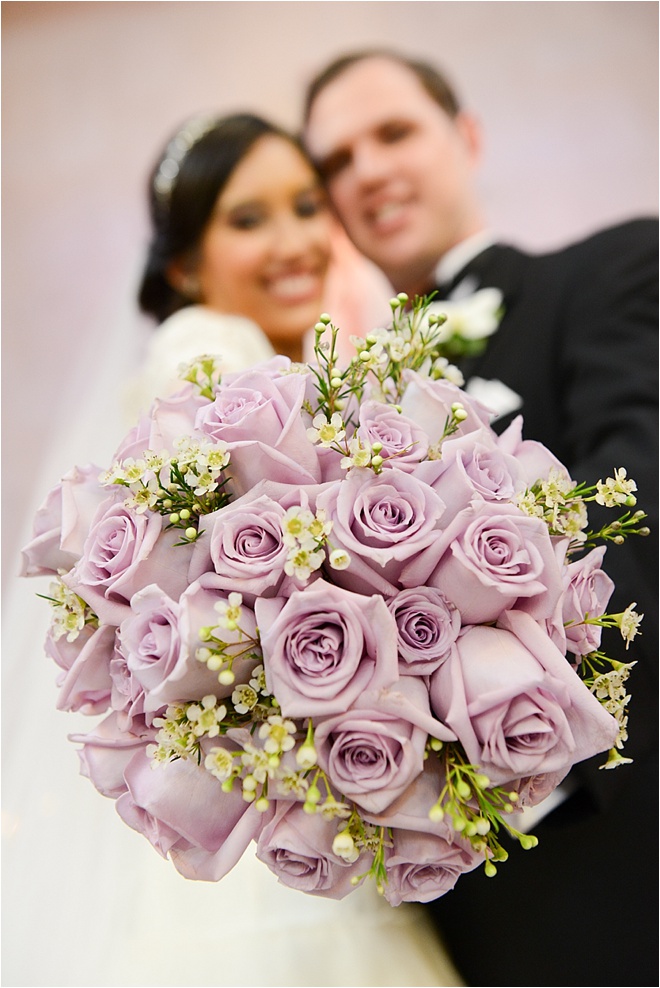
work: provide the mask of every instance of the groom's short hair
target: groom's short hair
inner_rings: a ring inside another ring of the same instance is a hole
[[[443,74],[429,63],[415,59],[386,48],[372,48],[359,50],[336,58],[314,77],[309,84],[305,93],[303,120],[307,124],[314,102],[324,88],[354,64],[370,58],[384,58],[397,63],[409,69],[418,79],[425,90],[432,98],[450,117],[454,118],[460,111],[461,107],[454,88]]]

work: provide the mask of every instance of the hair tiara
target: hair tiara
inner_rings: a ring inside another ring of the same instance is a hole
[[[164,204],[168,204],[183,161],[190,151],[217,123],[219,117],[206,115],[194,117],[187,121],[167,145],[162,159],[153,180],[153,188],[156,198]]]

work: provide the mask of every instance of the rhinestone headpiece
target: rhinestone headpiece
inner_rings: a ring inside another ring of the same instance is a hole
[[[170,198],[183,161],[194,145],[206,135],[214,127],[218,120],[217,116],[198,116],[188,121],[167,145],[164,154],[153,181],[153,187],[156,197],[165,204],[169,203]]]

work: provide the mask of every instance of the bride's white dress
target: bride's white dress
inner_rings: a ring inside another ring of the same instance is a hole
[[[4,651],[3,854],[4,984],[15,986],[462,986],[421,906],[405,904],[392,909],[369,883],[339,902],[310,896],[285,888],[250,851],[218,885],[186,881],[116,814],[113,802],[100,796],[78,772],[77,754],[65,735],[92,727],[95,719],[56,711],[55,666],[41,652],[50,608],[34,594],[48,592],[48,580],[9,580],[5,587]],[[259,329],[242,321],[194,310],[155,333],[142,374],[143,397],[157,393],[181,360],[188,360],[197,352],[226,351],[228,371],[268,357],[273,350]],[[118,411],[117,382],[127,375],[127,368],[106,366],[104,378],[94,380],[78,401],[89,413],[66,436],[34,482],[37,486],[32,513],[62,472],[87,457],[103,468],[125,430]],[[140,405],[139,388],[132,387],[129,400]]]

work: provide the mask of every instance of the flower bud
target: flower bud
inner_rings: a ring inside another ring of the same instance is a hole
[[[300,768],[304,770],[310,769],[317,764],[317,753],[314,745],[305,743],[296,751],[296,761]]]
[[[445,814],[441,806],[437,803],[431,807],[428,814],[429,818],[432,822],[441,822],[444,818]]]
[[[462,799],[464,800],[469,798],[471,794],[472,790],[468,783],[461,779],[457,784],[456,787],[457,792]]]
[[[319,802],[321,798],[321,793],[317,786],[314,784],[309,787],[306,797],[306,802],[311,804],[315,804]]]
[[[351,856],[355,850],[355,845],[352,836],[346,831],[342,831],[335,836],[332,846],[333,853],[343,858]]]

